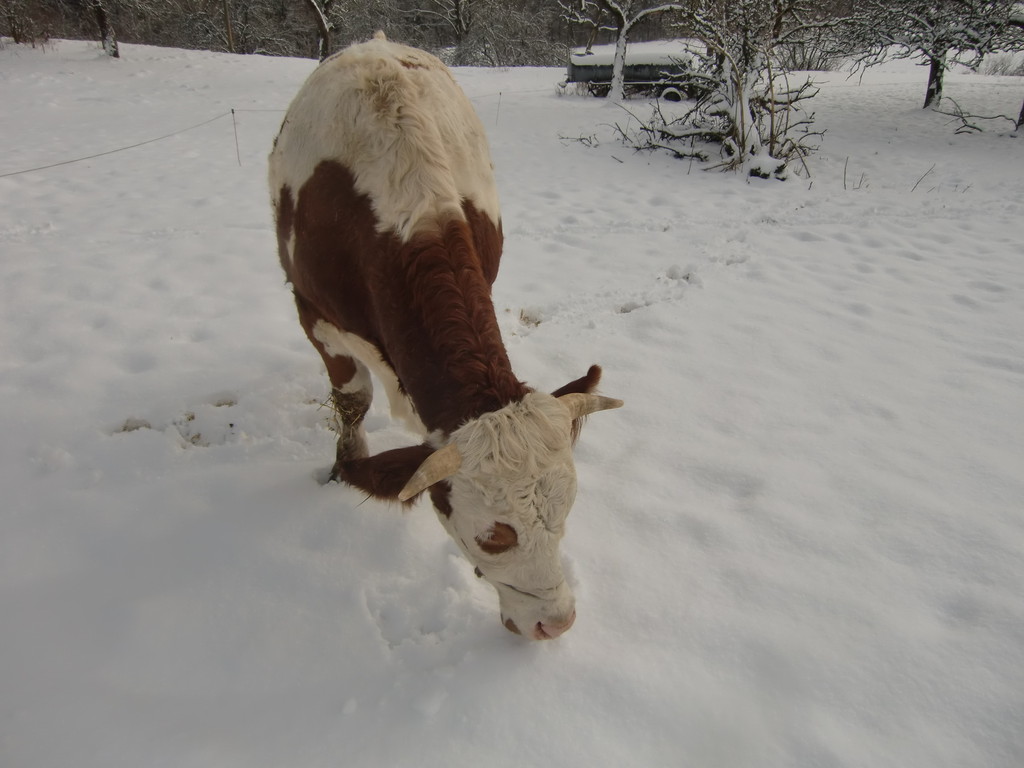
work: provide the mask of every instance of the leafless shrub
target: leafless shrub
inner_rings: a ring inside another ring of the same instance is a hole
[[[810,71],[827,72],[834,71],[840,68],[845,58],[831,45],[813,41],[799,41],[778,46],[774,54],[774,59],[777,67],[781,70],[792,72],[801,71]]]
[[[818,92],[809,78],[793,75],[788,67],[778,65],[786,50],[813,40],[825,40],[824,33],[834,26],[829,19],[817,20],[811,4],[793,0],[735,0],[724,4],[714,0],[695,0],[682,15],[680,31],[701,44],[690,49],[696,62],[693,74],[695,99],[682,103],[683,111],[667,117],[659,104],[650,121],[637,121],[640,127],[619,129],[625,142],[638,149],[668,150],[676,157],[711,163],[710,168],[742,170],[751,176],[785,178],[793,172],[809,175],[806,158],[814,151],[823,132],[813,129],[814,116],[804,105]]]
[[[1024,76],[1024,55],[1007,52],[1003,52],[988,56],[983,60],[979,70],[981,74],[996,76]]]

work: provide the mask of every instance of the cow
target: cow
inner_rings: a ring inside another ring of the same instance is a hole
[[[291,103],[269,158],[269,180],[281,263],[294,294],[301,326],[322,358],[331,383],[337,450],[331,477],[380,499],[410,503],[427,491],[443,526],[480,575],[497,590],[502,623],[511,631],[538,640],[561,636],[575,621],[575,600],[562,572],[559,547],[577,487],[572,450],[583,416],[622,405],[621,401],[593,394],[602,373],[598,366],[551,394],[531,389],[513,373],[490,298],[504,239],[487,136],[472,106],[442,61],[425,52],[389,41],[380,33],[327,59],[314,70]],[[363,423],[372,398],[371,373],[385,389],[392,416],[423,437],[422,443],[369,455]]]

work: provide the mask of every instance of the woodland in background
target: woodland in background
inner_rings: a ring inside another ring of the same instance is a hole
[[[321,58],[382,29],[390,38],[438,53],[450,64],[495,66],[563,65],[570,47],[701,35],[706,28],[735,36],[736,19],[769,23],[769,37],[785,41],[785,68],[829,69],[839,56],[868,63],[894,47],[931,63],[930,90],[948,63],[974,64],[992,50],[1020,50],[1024,3],[1014,0],[837,0],[687,0],[678,3],[659,0],[0,0],[0,32],[20,43],[45,43],[49,38],[99,39],[111,55],[117,55],[116,41],[229,52]],[[765,28],[738,31],[755,48],[765,39]]]
[[[110,53],[110,41],[243,53],[320,58],[383,29],[389,38],[437,52],[451,64],[500,66],[564,64],[569,47],[616,42],[625,32],[631,42],[668,38],[679,34],[680,10],[695,3],[675,3],[656,0],[0,0],[0,32],[19,42],[44,42],[50,38],[103,39]],[[854,7],[850,0],[834,0],[814,3],[816,17],[842,17]],[[735,3],[718,0],[710,4],[727,13]],[[327,38],[326,51],[320,47]]]
[[[444,54],[448,63],[500,66],[565,64],[567,47],[586,42],[589,33],[566,22],[561,4],[552,0],[98,0],[2,0],[0,31],[20,42],[44,42],[50,38],[97,39],[96,5],[103,7],[120,42],[243,53],[321,58],[321,13],[329,29],[328,54],[382,30],[392,39]],[[654,24],[637,30],[636,40],[660,37],[663,29]]]
[[[118,56],[117,41],[230,52],[320,58],[383,29],[388,38],[435,52],[449,64],[494,66],[565,65],[570,47],[615,43],[615,54],[609,99],[625,99],[624,66],[628,42],[682,37],[691,40],[692,66],[686,111],[638,121],[622,138],[637,149],[661,150],[759,176],[784,178],[814,150],[820,134],[805,103],[817,93],[805,71],[835,69],[840,63],[866,67],[892,57],[912,58],[928,65],[924,107],[941,103],[944,73],[954,64],[977,68],[987,55],[1024,50],[1024,1],[1011,0],[685,0],[678,3],[661,0],[0,0],[0,32],[20,43],[42,43],[51,38],[98,39],[110,56]],[[1019,130],[1024,124],[1024,104],[1017,118],[1007,115],[981,119],[963,113],[953,104],[964,130],[976,130],[979,119],[1003,120]]]

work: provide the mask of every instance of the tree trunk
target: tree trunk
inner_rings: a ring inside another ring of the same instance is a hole
[[[9,32],[15,44],[20,44],[26,42],[27,38],[23,26],[21,14],[23,10],[17,2],[8,3],[6,12],[8,20]]]
[[[226,30],[227,44],[228,52],[233,53],[235,52],[235,48],[234,33],[229,4],[229,0],[223,0],[223,11]]]
[[[628,26],[624,24],[618,30],[616,45],[613,63],[613,68],[611,86],[609,94],[609,100],[616,102],[624,100],[625,58],[627,48]]]
[[[453,12],[453,23],[455,31],[455,41],[457,46],[461,45],[468,36],[472,25],[472,9],[466,0],[454,0],[452,8]]]
[[[1016,128],[1018,131],[1024,128],[1024,103],[1022,103],[1021,110],[1016,124]]]
[[[100,35],[100,40],[104,50],[110,57],[119,58],[119,52],[115,34],[113,29],[109,22],[105,8],[101,0],[92,0],[92,8],[94,12]]]
[[[322,56],[321,61],[331,54],[330,47],[331,38],[336,30],[335,26],[331,19],[332,7],[336,0],[322,0],[322,10],[326,25],[328,36],[321,44],[322,50],[321,52]]]
[[[587,43],[585,49],[585,54],[591,54],[593,45],[595,41],[599,31],[599,27],[595,24],[592,28],[590,33],[588,37]]]
[[[945,70],[945,57],[943,53],[941,57],[929,59],[929,76],[925,101],[923,107],[926,108],[933,105],[937,106],[941,99],[943,87],[943,81]]]
[[[307,0],[307,3],[313,13],[318,30],[318,53],[319,61],[322,62],[326,59],[330,51],[330,25],[324,13],[319,4],[314,0]],[[326,8],[329,4],[329,0],[325,0],[324,5]]]

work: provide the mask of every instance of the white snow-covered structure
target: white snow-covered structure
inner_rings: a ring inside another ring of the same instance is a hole
[[[692,89],[695,60],[692,49],[693,41],[675,39],[630,44],[626,52],[624,68],[624,86],[627,92],[661,95],[668,92]],[[616,45],[610,44],[571,51],[567,70],[566,83],[584,83],[593,95],[604,96],[609,93],[612,82]]]

